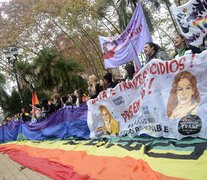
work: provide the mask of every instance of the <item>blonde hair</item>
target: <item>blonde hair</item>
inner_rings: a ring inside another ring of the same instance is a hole
[[[90,77],[89,75],[89,82],[92,86],[91,90],[93,94],[96,94],[96,85],[98,80],[96,76],[95,75],[91,75]]]
[[[58,93],[54,93],[51,98],[51,99],[55,98],[56,99],[60,99],[60,97]]]
[[[117,135],[115,134],[119,133],[120,129],[120,127],[119,129],[120,123],[113,118],[111,114],[105,106],[101,106],[99,107],[102,114],[103,109],[104,110],[106,110],[109,115],[110,119],[111,130],[111,134]],[[104,134],[107,134],[107,129],[105,125],[105,122],[104,124]]]

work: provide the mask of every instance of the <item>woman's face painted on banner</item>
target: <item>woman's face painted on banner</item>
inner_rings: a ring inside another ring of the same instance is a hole
[[[183,45],[184,47],[184,40],[181,36],[177,35],[176,35],[174,39],[174,45],[178,48],[182,48]]]
[[[178,104],[183,105],[187,104],[187,103],[191,102],[191,101],[193,94],[194,94],[192,85],[190,81],[186,78],[181,78],[179,82],[178,81],[177,92],[177,96]]]
[[[110,122],[110,117],[107,111],[105,110],[107,109],[102,109],[101,113],[102,117],[103,120],[105,124],[111,123]]]

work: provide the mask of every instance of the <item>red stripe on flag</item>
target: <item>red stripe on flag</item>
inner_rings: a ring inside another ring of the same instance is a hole
[[[95,179],[100,179],[104,180],[115,179],[123,180],[130,179],[142,179],[153,180],[157,179],[168,180],[177,180],[182,178],[170,177],[163,174],[152,170],[148,163],[140,159],[135,159],[127,156],[122,158],[118,157],[111,156],[113,157],[103,156],[89,155],[84,151],[68,151],[56,148],[57,149],[49,149],[39,148],[23,145],[7,144],[9,145],[4,145],[0,147],[0,151],[8,153],[6,154],[11,154],[15,153],[12,157],[16,161],[15,150],[25,151],[28,156],[39,158],[44,158],[50,161],[59,163],[64,166],[68,166],[68,165],[72,166],[77,173],[82,174],[86,174]],[[40,168],[38,162],[34,168]],[[24,161],[24,157],[20,157],[19,160]],[[25,166],[29,166],[26,164],[25,162]]]
[[[73,167],[69,165],[68,166],[61,164],[57,162],[52,161],[46,158],[31,157],[25,152],[23,150],[9,149],[0,148],[0,151],[3,151],[4,153],[9,155],[9,158],[24,166],[25,166],[37,172],[47,176],[53,179],[60,180],[66,179],[77,180],[95,180],[86,175],[81,175],[74,171]]]

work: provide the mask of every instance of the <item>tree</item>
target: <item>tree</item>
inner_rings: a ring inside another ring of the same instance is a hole
[[[5,80],[4,75],[0,74],[0,105],[3,110],[3,112],[5,116],[6,117],[10,117],[15,114],[19,112],[20,112],[21,106],[21,104],[18,92],[17,91],[13,89],[12,93],[10,94],[12,95],[8,95],[6,91],[5,90],[6,78]]]
[[[89,68],[91,72],[99,76],[104,70],[102,54],[99,46],[97,46],[99,40],[91,38],[100,30],[100,25],[91,21],[94,4],[89,1],[85,1],[77,0],[79,1],[65,0],[60,1],[54,0],[49,1],[37,0],[11,0],[10,2],[2,5],[1,10],[7,17],[2,20],[3,27],[0,31],[1,36],[4,37],[4,42],[0,43],[0,47],[5,48],[14,45],[22,49],[24,57],[31,57],[31,53],[33,53],[32,57],[37,55],[38,50],[42,44],[46,47],[50,48],[57,49],[56,38],[63,33],[67,36],[76,48],[75,50],[79,51],[79,55],[73,58],[78,62],[83,64]],[[70,49],[67,48],[68,54],[73,54]],[[83,38],[88,40],[87,42],[83,41]],[[18,30],[16,31],[17,26]]]
[[[36,75],[38,78],[36,80],[36,86],[38,83],[40,87],[45,90],[49,90],[53,92],[56,91],[62,94],[65,94],[69,92],[73,92],[76,89],[81,88],[84,90],[86,90],[87,85],[85,80],[81,77],[81,72],[83,72],[83,69],[78,63],[71,59],[64,59],[62,55],[58,52],[55,50],[44,48],[40,51],[40,52],[38,57],[34,60],[34,64]]]

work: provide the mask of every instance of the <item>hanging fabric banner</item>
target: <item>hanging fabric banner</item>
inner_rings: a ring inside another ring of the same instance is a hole
[[[182,33],[186,38],[189,43],[190,44],[194,46],[198,46],[202,44],[204,44],[204,39],[206,39],[207,31],[207,1],[205,0],[202,1],[198,0],[190,0],[190,1],[183,5],[178,7],[172,8],[171,9],[172,12]]]
[[[122,34],[117,37],[107,37],[99,36],[99,39],[101,47],[103,52],[103,56],[106,68],[112,68],[117,67],[130,61],[135,58],[134,57],[134,50],[131,45],[132,42],[134,47],[137,53],[140,53],[144,48],[145,43],[150,42],[152,41],[150,33],[146,22],[142,8],[140,3],[138,3],[137,7],[126,29]]]
[[[131,81],[119,83],[115,88],[104,91],[102,91],[96,99],[88,101],[88,125],[91,131],[90,136],[91,138],[101,136],[110,135],[117,136],[115,135],[123,136],[127,135],[131,136],[142,135],[146,135],[156,137],[176,138],[181,139],[188,136],[195,137],[207,138],[207,111],[206,107],[207,97],[207,81],[206,76],[207,66],[206,61],[207,51],[205,51],[200,54],[189,54],[180,58],[174,59],[170,61],[164,61],[156,59],[151,61],[137,73],[135,77]]]

